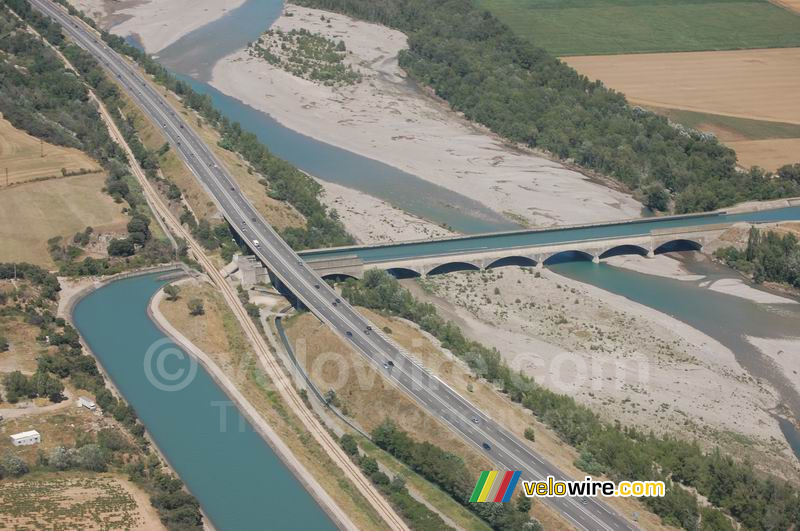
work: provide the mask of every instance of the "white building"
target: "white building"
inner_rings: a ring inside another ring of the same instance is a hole
[[[34,430],[28,431],[10,435],[10,437],[13,445],[16,446],[29,445],[36,444],[41,442],[41,437],[38,431]]]
[[[77,401],[77,405],[80,407],[84,407],[89,410],[92,411],[96,410],[96,403],[91,400],[85,397],[79,397]]]

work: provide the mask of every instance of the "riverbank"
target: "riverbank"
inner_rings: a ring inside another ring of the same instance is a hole
[[[160,306],[165,296],[163,288],[152,297],[147,310],[148,315],[160,330],[186,352],[197,360],[216,384],[220,387],[236,406],[238,410],[250,423],[285,465],[312,496],[340,529],[359,529],[326,492],[311,473],[300,462],[279,436],[257,411],[237,387],[210,357],[173,326],[161,311]]]
[[[628,196],[591,181],[586,177],[544,157],[509,146],[501,139],[473,125],[439,101],[412,86],[398,65],[397,54],[406,47],[406,35],[385,27],[354,20],[346,16],[289,5],[271,28],[286,31],[303,28],[336,41],[343,40],[348,51],[344,62],[362,75],[362,81],[354,85],[330,87],[294,76],[242,50],[222,59],[214,68],[211,84],[219,90],[269,114],[285,126],[319,140],[396,167],[480,202],[497,212],[526,225],[545,225],[588,222],[640,216],[641,205]]]
[[[156,0],[125,0],[121,1],[101,0],[71,0],[72,5],[96,19],[104,29],[113,29],[114,33],[123,36],[134,36],[148,53],[157,53],[191,32],[217,19],[243,4],[245,0],[226,0],[222,2],[215,0],[171,0],[167,3]]]
[[[497,348],[512,368],[522,370],[550,389],[567,394],[599,413],[604,419],[663,433],[680,433],[687,438],[700,440],[708,449],[718,444],[733,454],[751,457],[766,469],[779,470],[796,482],[800,477],[800,465],[792,453],[773,415],[780,402],[778,393],[765,382],[753,378],[737,362],[733,352],[709,336],[676,319],[628,299],[546,270],[508,268],[484,273],[459,273],[429,278],[421,282],[405,281],[417,297],[436,304],[443,314],[460,325],[468,337]]]
[[[185,274],[190,273],[183,264],[168,264],[170,265],[156,266],[122,273],[107,277],[79,277],[75,278],[59,277],[59,284],[61,288],[58,301],[57,316],[65,319],[78,330],[73,317],[74,308],[83,298],[114,281],[153,273],[161,271],[165,273],[174,270],[180,271],[182,267]],[[81,334],[80,341],[84,352],[93,357],[106,386],[116,397],[124,397],[103,365],[102,361],[91,348]],[[175,468],[150,434],[146,430],[144,436],[160,459],[166,469],[175,477],[180,477]],[[215,527],[202,507],[199,508],[203,518],[203,530],[208,531],[216,531]],[[188,486],[184,484],[184,488],[193,495]]]
[[[452,231],[428,221],[405,212],[384,201],[350,188],[324,181],[319,181],[324,190],[322,201],[328,208],[335,209],[350,234],[361,244],[367,244],[417,240],[450,236],[455,235]]]

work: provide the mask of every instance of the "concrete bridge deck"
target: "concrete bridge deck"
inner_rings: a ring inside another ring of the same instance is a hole
[[[475,250],[437,254],[425,256],[411,256],[366,262],[355,253],[307,259],[307,263],[323,277],[347,276],[360,278],[366,269],[378,267],[402,278],[433,275],[462,270],[481,270],[507,266],[526,266],[539,268],[558,261],[580,259],[590,260],[597,262],[612,256],[631,254],[652,257],[658,254],[675,251],[700,250],[707,242],[718,237],[735,223],[721,223],[676,229],[656,229],[645,235],[591,239],[551,244],[513,246],[500,249]]]

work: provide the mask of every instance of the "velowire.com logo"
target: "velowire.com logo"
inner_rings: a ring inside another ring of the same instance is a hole
[[[503,472],[493,471],[483,471],[470,498],[469,502],[509,502],[519,481],[521,471],[507,471]]]

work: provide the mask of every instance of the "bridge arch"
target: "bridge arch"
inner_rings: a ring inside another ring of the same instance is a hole
[[[439,265],[426,272],[428,276],[432,275],[443,274],[460,271],[479,271],[480,267],[474,264],[467,262],[451,262]]]
[[[404,279],[421,277],[420,272],[409,268],[397,267],[393,268],[390,268],[386,270],[389,274],[393,276],[397,279]]]
[[[623,244],[611,248],[602,253],[599,257],[601,259],[622,255],[629,255],[634,254],[643,256],[647,256],[649,251],[641,246],[630,244]]]
[[[328,273],[330,274],[325,274],[320,277],[325,281],[342,282],[351,279],[358,280],[357,276],[344,273]]]
[[[543,261],[544,265],[552,265],[566,262],[581,261],[591,261],[595,258],[592,254],[578,250],[568,250],[555,253],[551,255]]]
[[[537,260],[523,256],[509,256],[497,259],[487,265],[486,269],[510,266],[529,267],[537,266]]]
[[[676,239],[664,243],[655,248],[654,254],[661,254],[671,252],[675,252],[698,251],[702,249],[702,244],[694,240],[682,239]]]

